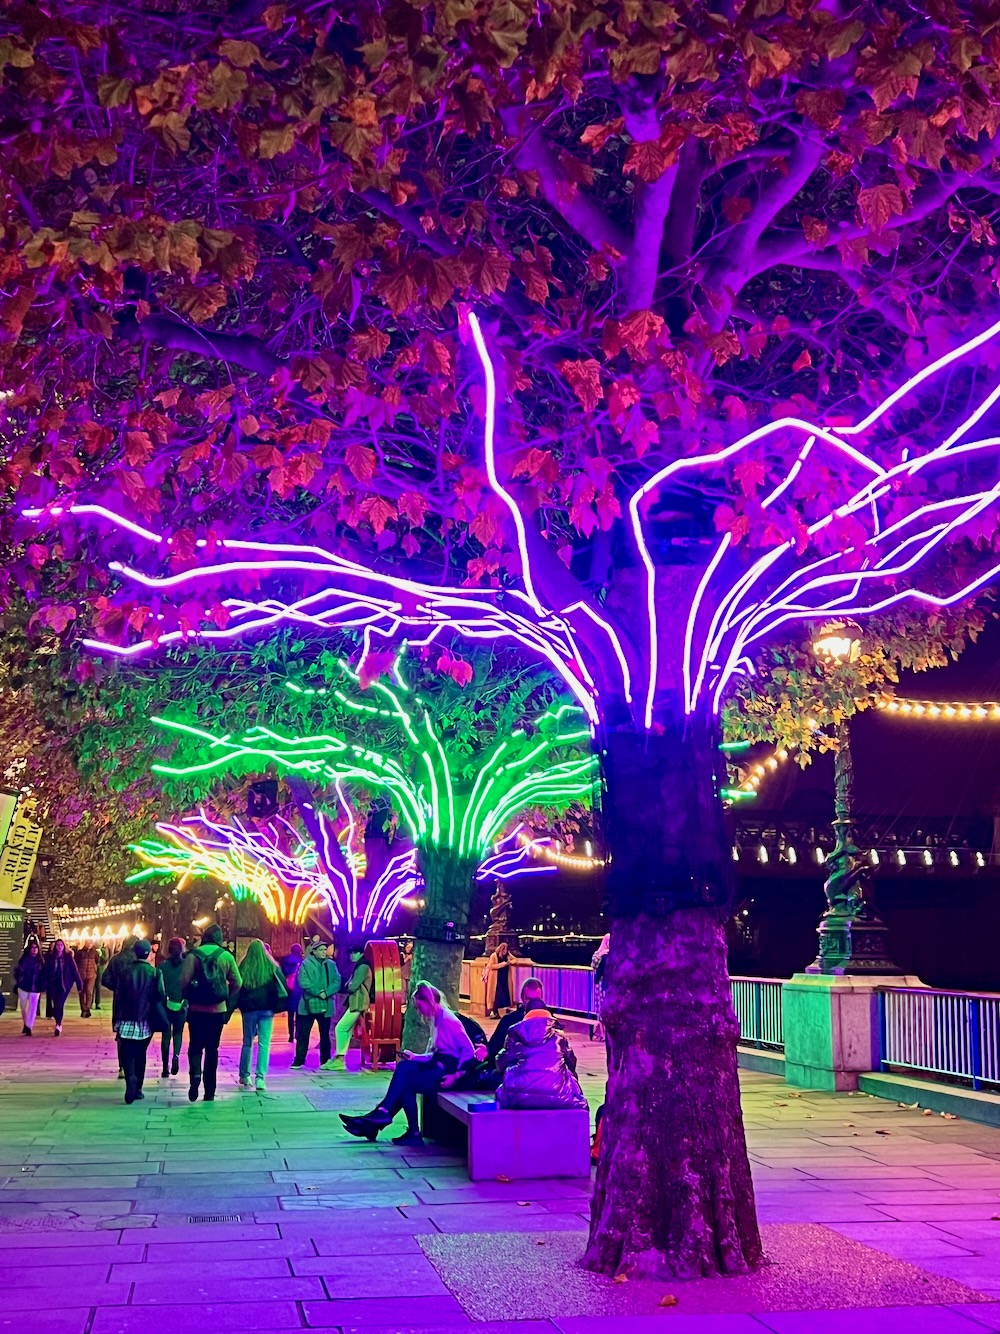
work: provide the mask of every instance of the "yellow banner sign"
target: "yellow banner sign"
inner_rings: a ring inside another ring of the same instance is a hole
[[[42,835],[41,827],[35,824],[19,810],[10,829],[6,843],[0,852],[0,899],[22,907],[26,897]]]

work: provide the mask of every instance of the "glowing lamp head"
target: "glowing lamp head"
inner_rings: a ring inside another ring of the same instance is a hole
[[[822,661],[829,663],[851,663],[857,661],[861,651],[861,632],[858,626],[848,621],[836,621],[824,624],[812,644],[813,653]]]

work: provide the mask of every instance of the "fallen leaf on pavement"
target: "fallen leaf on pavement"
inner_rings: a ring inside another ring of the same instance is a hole
[[[671,1294],[665,1294],[661,1299],[659,1305],[662,1307],[671,1307],[679,1304],[677,1297]]]

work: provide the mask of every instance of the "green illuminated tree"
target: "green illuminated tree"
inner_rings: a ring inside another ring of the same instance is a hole
[[[473,872],[491,845],[523,811],[565,807],[572,801],[587,800],[595,783],[597,760],[590,752],[591,734],[578,707],[556,700],[543,707],[525,709],[524,685],[488,683],[485,661],[462,710],[441,709],[443,695],[459,696],[435,683],[438,699],[404,681],[399,658],[392,665],[390,680],[374,679],[364,689],[359,674],[343,659],[332,663],[330,684],[316,687],[289,677],[284,687],[301,712],[303,733],[298,736],[271,724],[231,730],[221,718],[206,726],[174,716],[155,716],[152,721],[175,742],[170,763],[155,763],[152,770],[166,779],[199,785],[225,774],[273,772],[306,780],[313,791],[344,783],[385,792],[418,853],[425,884],[425,909],[418,929],[413,976],[431,978],[455,1003],[471,900]]]

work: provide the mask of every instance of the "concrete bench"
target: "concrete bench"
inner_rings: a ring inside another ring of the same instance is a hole
[[[437,1115],[450,1117],[467,1129],[468,1173],[471,1180],[489,1180],[503,1177],[513,1180],[568,1178],[590,1178],[590,1115],[586,1109],[549,1110],[510,1110],[497,1108],[493,1094],[486,1092],[440,1092],[436,1096]],[[431,1099],[424,1098],[425,1128]]]

